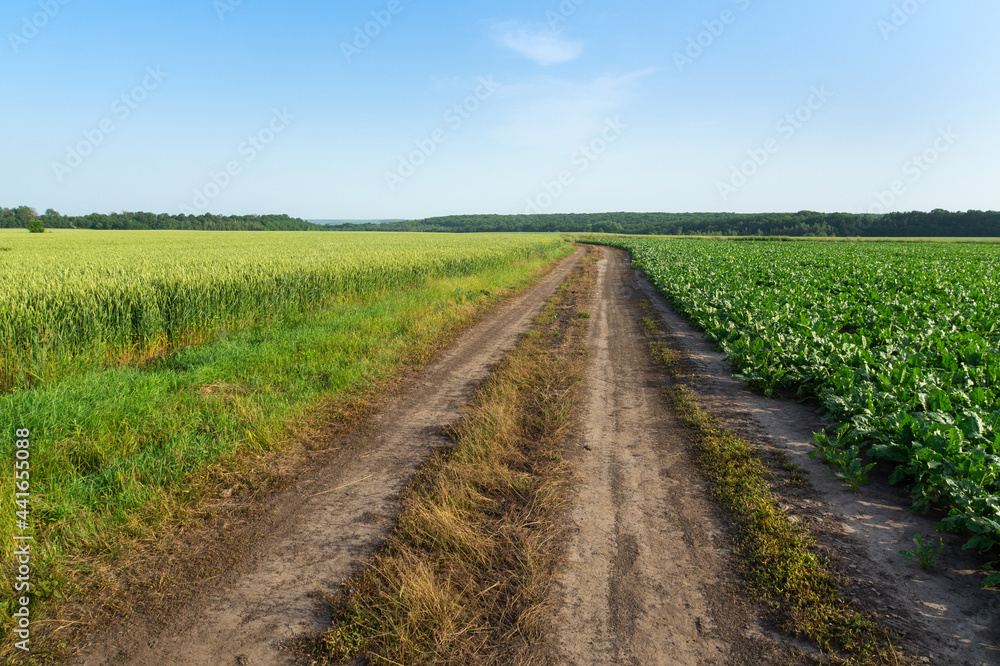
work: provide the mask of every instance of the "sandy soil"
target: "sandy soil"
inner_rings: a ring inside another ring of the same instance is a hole
[[[387,532],[391,518],[398,510],[395,497],[435,447],[447,444],[441,430],[455,420],[476,386],[514,343],[585,253],[580,249],[537,284],[475,326],[402,393],[394,397],[356,433],[329,455],[328,462],[270,501],[269,514],[259,521],[259,529],[266,531],[257,548],[246,554],[230,572],[206,583],[200,594],[167,618],[143,618],[111,635],[96,637],[73,663],[85,664],[256,665],[292,663],[292,655],[282,649],[290,640],[323,631],[327,626],[311,591],[335,586],[363,563]]]
[[[947,548],[938,560],[941,566],[929,572],[900,558],[897,551],[912,548],[913,534],[936,535],[934,523],[942,517],[938,514],[918,515],[908,511],[912,503],[902,489],[888,485],[886,476],[873,473],[872,483],[855,495],[841,487],[840,482],[825,465],[808,457],[814,433],[826,426],[812,406],[785,399],[769,399],[736,379],[722,355],[668,306],[638,270],[631,273],[630,280],[658,309],[672,348],[686,351],[696,374],[693,386],[703,407],[727,426],[764,448],[773,447],[785,451],[790,459],[808,472],[812,489],[781,498],[787,511],[809,524],[835,563],[852,583],[846,592],[872,611],[930,663],[954,666],[969,664],[1000,664],[1000,594],[981,589],[981,561],[960,549],[964,539],[953,535],[945,536]]]
[[[682,431],[663,396],[663,378],[651,364],[648,342],[638,326],[642,316],[634,289],[621,278],[626,266],[622,253],[604,248],[587,347],[590,353],[586,392],[586,413],[582,435],[567,457],[579,475],[579,495],[571,510],[571,536],[564,569],[558,579],[554,642],[559,664],[610,664],[663,665],[768,663],[768,647],[753,626],[752,611],[738,601],[727,543],[702,479],[691,461]]]

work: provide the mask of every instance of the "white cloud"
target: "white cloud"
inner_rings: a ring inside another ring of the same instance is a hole
[[[578,58],[582,55],[585,45],[584,41],[570,41],[549,30],[536,30],[511,22],[497,24],[494,26],[495,38],[497,42],[534,61],[543,66],[572,61]]]
[[[623,110],[634,97],[642,81],[659,70],[651,68],[616,76],[604,76],[581,82],[548,77],[539,77],[519,82],[513,81],[505,85],[503,99],[506,103],[505,120],[488,133],[495,142],[514,147],[549,147],[559,150],[590,135],[610,116]]]

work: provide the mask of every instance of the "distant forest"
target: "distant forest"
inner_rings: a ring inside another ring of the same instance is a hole
[[[811,212],[760,214],[709,213],[625,213],[514,215],[466,215],[374,223],[317,224],[285,215],[260,215],[226,216],[207,214],[197,216],[128,212],[79,216],[64,216],[51,209],[40,215],[32,208],[23,206],[16,208],[0,208],[0,228],[26,228],[31,220],[40,219],[46,228],[130,230],[283,231],[398,231],[470,233],[477,232],[548,232],[734,236],[861,237],[1000,237],[1000,211],[951,212],[943,210],[878,215]]]
[[[175,215],[140,212],[126,212],[105,214],[95,213],[83,216],[64,216],[51,209],[40,215],[33,208],[22,206],[17,208],[0,208],[0,228],[25,228],[33,220],[40,219],[46,228],[67,228],[109,230],[193,230],[216,231],[306,231],[323,230],[327,227],[284,215],[265,215],[221,216],[212,214],[194,215]]]
[[[466,215],[377,224],[347,224],[331,226],[332,230],[459,232],[573,232],[674,235],[855,237],[1000,237],[1000,212],[988,211],[951,212],[942,210],[928,212],[893,213],[880,215],[811,212],[764,214],[701,213],[624,213],[584,214],[502,215]]]

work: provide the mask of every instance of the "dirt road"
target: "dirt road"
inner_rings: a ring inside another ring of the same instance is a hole
[[[222,666],[228,664],[291,664],[291,656],[280,648],[283,642],[327,629],[317,611],[317,602],[309,596],[312,591],[337,584],[361,564],[386,533],[388,522],[398,509],[394,497],[435,447],[447,444],[440,429],[456,420],[474,388],[511,347],[585,253],[579,249],[540,282],[495,312],[467,333],[403,393],[394,398],[349,440],[332,452],[328,463],[272,500],[264,545],[228,574],[211,581],[193,602],[162,622],[140,622],[116,635],[100,637],[73,662],[81,664],[153,664]]]
[[[735,599],[731,568],[722,531],[699,474],[690,461],[681,430],[662,394],[663,379],[652,366],[647,342],[638,325],[642,316],[633,291],[622,276],[629,270],[621,252],[605,249],[601,263],[588,346],[587,403],[582,436],[569,457],[580,478],[578,498],[571,510],[572,536],[564,572],[559,579],[556,605],[561,609],[555,621],[558,663],[658,665],[761,663],[763,647],[747,636],[752,614]]]
[[[933,516],[914,516],[904,495],[878,479],[858,496],[843,491],[828,469],[806,457],[812,433],[823,426],[811,408],[789,401],[767,399],[735,380],[720,354],[673,312],[628,262],[624,252],[604,248],[591,313],[583,422],[565,457],[578,479],[578,491],[568,513],[570,536],[550,607],[555,608],[550,644],[556,664],[680,665],[781,663],[786,641],[758,623],[755,610],[742,597],[725,527],[689,454],[687,436],[663,395],[664,379],[651,363],[647,339],[640,329],[640,299],[649,299],[657,309],[670,347],[688,357],[693,373],[689,384],[705,410],[763,450],[780,448],[810,473],[812,485],[797,494],[779,496],[783,508],[813,531],[849,584],[845,593],[905,639],[905,647],[934,664],[997,664],[1000,605],[995,594],[978,588],[973,561],[952,543],[947,566],[929,574],[902,562],[896,553],[914,533],[933,534]],[[384,536],[398,506],[394,498],[435,446],[446,444],[440,429],[455,421],[477,383],[513,344],[584,253],[580,250],[543,281],[475,327],[329,456],[327,462],[270,502],[264,542],[228,574],[211,581],[195,599],[164,622],[140,622],[116,635],[100,637],[75,664],[289,664],[294,659],[279,648],[288,640],[327,629],[309,592],[334,586],[361,565]]]

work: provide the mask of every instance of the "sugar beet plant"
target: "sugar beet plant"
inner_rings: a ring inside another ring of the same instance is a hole
[[[602,242],[623,247],[678,310],[724,349],[731,363],[749,383],[769,393],[779,390],[818,399],[826,415],[837,422],[817,437],[817,450],[855,491],[871,465],[861,463],[862,455],[893,466],[892,483],[907,482],[917,511],[937,504],[949,512],[938,528],[967,534],[966,548],[993,552],[1000,541],[1000,249],[995,245],[888,243],[734,242],[654,239],[621,239]],[[987,581],[998,585],[1000,575]]]

